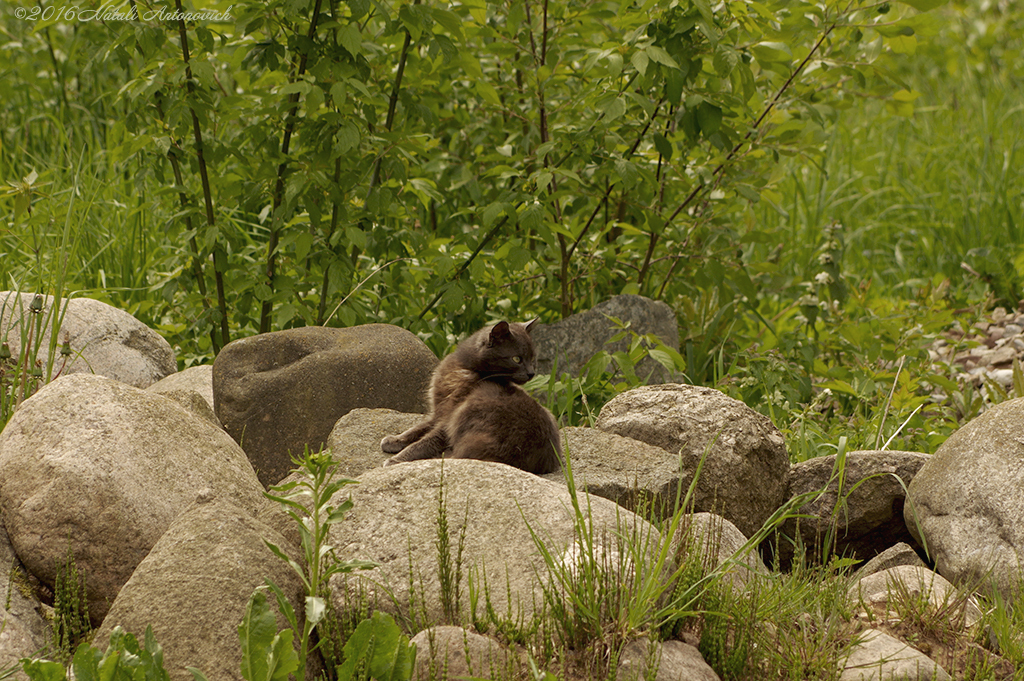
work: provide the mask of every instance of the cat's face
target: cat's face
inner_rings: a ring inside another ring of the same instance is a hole
[[[486,377],[493,379],[506,379],[518,384],[524,384],[535,376],[535,350],[530,334],[530,330],[536,319],[526,323],[508,323],[503,321],[482,330],[475,335],[479,336],[478,356],[474,369]]]

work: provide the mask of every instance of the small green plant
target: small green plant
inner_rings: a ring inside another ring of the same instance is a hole
[[[157,643],[151,627],[147,627],[141,647],[136,638],[119,627],[114,627],[106,652],[85,643],[79,645],[70,664],[71,677],[77,681],[135,681],[139,679],[150,681],[166,681],[170,677],[164,668],[162,647]],[[63,681],[70,677],[64,665],[58,662],[36,659],[31,660],[24,659],[21,668],[31,681]],[[190,668],[195,678],[200,679],[205,677]]]
[[[448,519],[448,510],[444,493],[445,489],[443,463],[443,459],[438,491],[438,507],[437,532],[435,543],[438,554],[438,576],[441,588],[442,610],[446,621],[453,624],[459,624],[461,620],[461,603],[462,561],[468,522],[469,509],[467,505],[462,527],[459,533],[454,558],[452,554],[452,539]]]
[[[416,652],[416,647],[402,632],[391,616],[385,613],[377,612],[370,618],[363,620],[357,627],[346,643],[343,652],[344,662],[337,670],[338,681],[360,681],[372,679],[376,681],[406,681],[412,677]]]
[[[57,560],[54,593],[54,610],[52,624],[53,642],[57,656],[62,660],[68,660],[75,649],[88,638],[92,630],[89,618],[85,581],[75,562],[70,542],[65,559]]]
[[[329,580],[332,575],[377,567],[375,563],[368,561],[341,561],[335,556],[333,547],[327,541],[331,526],[341,521],[353,504],[349,498],[334,507],[331,500],[344,487],[357,481],[335,476],[337,466],[329,451],[311,452],[307,449],[302,457],[294,460],[299,478],[272,488],[266,497],[281,504],[295,522],[300,534],[302,555],[298,560],[286,554],[282,548],[265,540],[269,549],[289,565],[302,581],[305,593],[304,617],[300,619],[279,587],[268,581],[267,585],[275,594],[279,608],[292,628],[278,633],[267,643],[264,639],[261,644],[273,653],[286,637],[290,649],[292,637],[297,632],[299,646],[295,671],[296,677],[303,680],[314,628],[325,618],[330,602],[325,596]],[[249,626],[238,630],[245,649],[258,644],[252,637],[264,629]],[[250,599],[248,612],[252,611],[265,621],[261,606],[266,596],[258,589]],[[255,676],[245,676],[248,681],[273,677],[260,676],[262,665],[248,669]],[[290,664],[283,651],[278,658],[282,665]]]

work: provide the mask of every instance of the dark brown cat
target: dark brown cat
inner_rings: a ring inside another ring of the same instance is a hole
[[[433,374],[430,389],[431,413],[427,420],[399,435],[385,437],[380,444],[384,452],[395,454],[385,465],[446,455],[455,458],[470,458],[507,464],[535,474],[544,474],[558,470],[561,465],[560,435],[554,416],[518,386],[534,376],[535,349],[529,334],[533,321],[526,323],[509,323],[502,321],[478,331],[458,345],[455,351],[443,359]]]

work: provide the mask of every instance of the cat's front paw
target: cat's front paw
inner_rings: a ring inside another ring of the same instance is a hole
[[[391,454],[396,454],[403,450],[405,446],[405,444],[399,436],[392,436],[385,436],[381,441],[380,446],[383,452]]]

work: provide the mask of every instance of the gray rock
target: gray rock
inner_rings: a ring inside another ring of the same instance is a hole
[[[341,560],[364,559],[380,563],[373,571],[331,577],[331,587],[339,612],[370,604],[400,616],[437,624],[447,622],[442,606],[442,591],[438,573],[438,510],[442,476],[452,563],[464,530],[459,606],[460,621],[469,621],[469,576],[473,579],[478,596],[486,586],[495,612],[514,621],[528,622],[534,610],[544,603],[542,584],[550,577],[530,529],[543,539],[554,560],[570,571],[579,554],[572,502],[565,486],[505,465],[468,459],[440,460],[434,459],[399,464],[365,472],[357,486],[344,488],[334,500],[335,505],[350,496],[354,505],[343,522],[331,526],[330,540]],[[592,517],[595,552],[609,558],[610,569],[633,570],[619,548],[617,536],[639,533],[655,551],[661,540],[653,526],[605,499],[579,494],[581,508]],[[482,615],[483,596],[479,596],[478,614]]]
[[[565,452],[570,456],[573,479],[578,489],[613,501],[622,507],[649,517],[667,518],[672,516],[678,498],[682,500],[691,481],[694,470],[682,467],[679,458],[658,447],[630,438],[590,428],[569,427],[561,430]],[[542,477],[550,480],[565,482],[565,469]]]
[[[165,667],[173,681],[192,681],[187,665],[199,669],[210,679],[241,680],[240,665],[242,656],[237,630],[252,592],[269,578],[283,590],[301,621],[305,611],[302,584],[290,567],[272,553],[263,542],[264,538],[285,547],[284,539],[251,517],[250,513],[228,502],[214,499],[192,505],[174,521],[124,585],[95,635],[96,645],[103,650],[114,627],[119,625],[142,642],[147,626],[152,626],[155,638],[163,648]],[[278,617],[278,629],[287,625],[283,617]],[[269,601],[276,607],[275,597],[268,591]]]
[[[410,640],[417,645],[414,678],[423,680],[438,679],[482,678],[486,679],[515,678],[511,673],[522,666],[517,654],[493,639],[456,626],[435,626],[420,632]]]
[[[0,434],[0,509],[15,552],[31,573],[52,589],[57,559],[64,559],[69,547],[86,579],[90,614],[98,624],[123,585],[175,517],[195,499],[198,490],[209,488],[254,513],[265,502],[260,485],[245,455],[225,432],[196,417],[170,399],[99,376],[79,374],[58,378],[23,403]]]
[[[704,568],[710,570],[720,569],[727,581],[738,590],[742,590],[756,575],[767,575],[768,571],[758,554],[756,545],[747,546],[748,540],[731,522],[720,516],[707,512],[684,515],[676,533],[670,540],[670,555],[677,556],[677,562],[686,561],[688,553],[696,551]]]
[[[12,678],[20,681],[29,677],[21,671],[19,661],[23,658],[29,658],[40,652],[40,648],[37,644],[33,636],[21,622],[0,605],[0,658],[0,670],[16,668],[16,672],[7,678]]]
[[[671,640],[660,643],[643,640],[635,640],[626,645],[620,656],[617,678],[627,681],[635,681],[653,679],[657,681],[719,681],[720,677],[704,660],[697,648],[680,641]],[[650,673],[652,667],[656,670],[653,677]]]
[[[798,538],[810,563],[820,563],[835,555],[867,560],[888,547],[900,542],[915,544],[903,519],[906,486],[930,457],[922,453],[891,451],[851,451],[846,456],[841,499],[835,455],[817,457],[791,466],[787,484],[786,499],[825,491],[799,508],[799,514],[811,517],[788,518],[779,529],[784,536],[778,540],[779,557],[782,567],[787,569],[794,555],[794,543]],[[830,556],[822,555],[823,545],[831,532]]]
[[[943,681],[951,681],[950,675],[932,660],[919,651],[896,639],[876,629],[868,629],[862,633],[858,642],[853,647],[843,666],[839,681]]]
[[[368,470],[382,466],[385,460],[391,456],[381,450],[380,442],[387,435],[396,435],[419,423],[426,417],[422,414],[404,413],[388,409],[370,409],[358,408],[352,410],[337,421],[327,440],[327,446],[331,449],[333,458],[339,464],[338,473],[347,477],[357,477]]]
[[[594,355],[603,350],[608,352],[627,351],[631,342],[628,337],[614,343],[608,343],[620,330],[610,321],[609,316],[630,324],[630,329],[641,335],[654,334],[667,346],[677,350],[679,343],[678,325],[674,313],[667,304],[636,295],[617,295],[584,312],[570,316],[556,323],[535,325],[531,334],[537,350],[537,373],[550,373],[556,360],[559,373],[567,371],[575,376]],[[637,377],[644,378],[651,374],[651,382],[662,382],[668,378],[668,373],[663,366],[647,358],[636,367]]]
[[[995,405],[951,435],[915,476],[909,487],[909,495],[913,505],[908,504],[904,513],[907,526],[915,538],[926,546],[938,572],[952,582],[971,586],[990,585],[1010,601],[1016,597],[1019,584],[1020,567],[1024,562],[1024,478],[1024,397]]]
[[[856,581],[850,588],[850,596],[856,603],[891,612],[894,618],[900,618],[900,608],[926,601],[935,612],[942,612],[952,625],[961,617],[963,627],[971,627],[981,619],[982,614],[979,607],[973,598],[959,594],[954,586],[940,575],[925,567],[908,565],[902,565],[866,576]]]
[[[782,503],[790,464],[782,436],[768,418],[714,389],[676,384],[641,387],[618,395],[603,407],[596,424],[597,429],[642,441],[666,450],[671,456],[681,456],[681,469],[695,471],[707,451],[695,492],[695,510],[718,513],[732,522],[745,536],[752,536]]]
[[[927,567],[913,547],[908,544],[900,542],[890,547],[869,560],[857,570],[852,577],[853,581],[899,566],[911,566],[923,568]]]
[[[168,389],[154,392],[163,396],[176,402],[196,417],[203,419],[207,421],[219,429],[223,429],[222,425],[211,407],[201,394],[193,390],[187,389]]]
[[[50,642],[52,627],[43,615],[43,608],[38,593],[39,582],[33,578],[16,555],[5,528],[0,523],[0,566],[4,566],[5,572],[4,578],[0,580],[0,593],[6,596],[4,607],[8,621],[17,621],[20,630],[24,631],[30,638],[34,651],[43,649]],[[0,654],[5,649],[0,644]],[[0,661],[0,670],[5,667]]]
[[[409,412],[426,411],[426,390],[437,359],[415,335],[396,326],[374,324],[348,328],[305,327],[255,336],[228,343],[215,360],[213,374],[215,410],[228,433],[243,446],[264,486],[274,485],[292,470],[292,456],[300,456],[307,446],[315,452],[324,446],[337,420],[353,409],[383,407]]]
[[[208,404],[212,412],[214,406],[213,387],[213,364],[190,367],[165,377],[148,387],[149,390],[163,394],[172,391],[191,390],[200,394]]]
[[[66,340],[70,345],[73,354],[65,367],[58,353],[53,368],[54,376],[81,373],[93,373],[111,378],[136,387],[145,388],[177,370],[173,348],[162,337],[129,314],[100,301],[84,298],[63,300],[60,308],[66,307],[58,334],[57,349]],[[43,296],[43,309],[37,316],[29,311],[35,295],[5,291],[0,293],[0,339],[7,341],[14,357],[21,353],[22,333],[26,320],[42,321],[42,340],[32,342],[41,351],[34,357],[45,363],[54,313],[60,316],[61,310],[52,310],[52,297]]]

